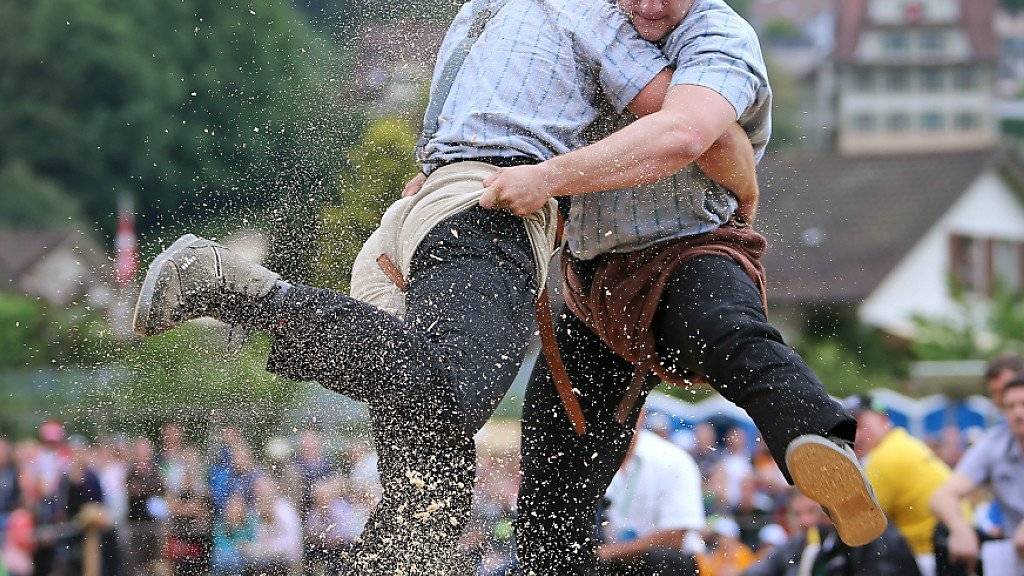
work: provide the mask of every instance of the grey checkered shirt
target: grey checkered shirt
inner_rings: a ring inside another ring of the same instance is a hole
[[[583,131],[599,117],[598,103],[605,97],[619,112],[669,63],[657,46],[642,40],[620,11],[608,0],[508,0],[489,21],[459,70],[439,117],[438,130],[422,149],[426,165],[473,158],[527,156],[541,161],[588,144]],[[432,98],[440,97],[435,93],[444,64],[468,33],[474,17],[468,3],[463,6],[445,36],[434,71]]]
[[[590,259],[602,253],[635,251],[659,242],[711,231],[728,221],[737,206],[735,198],[692,166],[654,185],[632,189],[590,194],[573,198],[565,235],[570,249],[579,258]],[[758,161],[762,157],[771,133],[771,109],[772,95],[756,32],[722,0],[695,0],[690,12],[664,43],[663,51],[675,69],[672,85],[700,85],[716,91],[732,104],[753,145]],[[596,140],[629,121],[613,113],[602,119],[591,136]]]

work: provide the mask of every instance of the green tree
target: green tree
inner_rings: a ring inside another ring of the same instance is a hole
[[[803,38],[803,33],[797,25],[790,20],[780,19],[775,19],[766,23],[763,33],[764,39],[770,42],[791,42],[799,40]]]
[[[770,57],[766,62],[773,94],[772,131],[770,146],[774,149],[782,149],[799,146],[804,136],[804,129],[800,123],[801,108],[809,103],[801,103],[801,99],[814,98],[809,94],[802,94],[802,89],[797,79],[777,65]]]
[[[1024,353],[1024,301],[1019,292],[1000,288],[990,301],[982,303],[973,301],[964,294],[957,294],[958,312],[955,318],[938,318],[919,316],[914,319],[917,335],[912,347],[915,357],[921,360],[950,360],[987,359],[1003,353]]]
[[[97,365],[116,361],[122,357],[121,343],[111,332],[106,320],[100,313],[85,306],[74,306],[69,308],[49,306],[37,299],[15,294],[0,293],[0,370],[19,368],[35,368],[43,366],[88,365]]]
[[[81,215],[77,202],[62,190],[59,184],[50,179],[39,177],[25,161],[13,160],[0,167],[0,225],[16,228],[38,228],[73,227],[81,224]]]
[[[727,3],[739,14],[744,17],[748,17],[751,1],[752,0],[727,0]]]
[[[1012,12],[1017,12],[1024,9],[1024,0],[1000,0],[1003,7]]]
[[[224,339],[219,330],[193,324],[187,324],[159,336],[147,338],[126,350],[118,364],[121,368],[114,377],[110,387],[90,394],[86,402],[107,407],[122,427],[136,430],[151,428],[153,424],[171,417],[191,421],[203,421],[215,412],[222,412],[229,421],[254,431],[273,430],[280,421],[283,410],[300,394],[302,387],[292,382],[280,379],[264,370],[269,344],[265,338],[254,340],[235,355],[226,353]]]
[[[345,36],[366,23],[390,22],[408,19],[424,20],[445,25],[452,19],[464,0],[406,0],[402,2],[395,2],[391,0],[294,0],[295,5],[299,7],[319,29],[330,31],[332,37],[343,39],[351,36]]]
[[[399,198],[403,186],[417,171],[412,152],[416,139],[410,125],[401,119],[384,118],[372,122],[367,128],[360,142],[349,151],[348,156],[351,172],[341,182],[338,203],[325,209],[322,218],[324,228],[317,265],[317,279],[325,285],[347,288],[351,266],[362,244],[377,226],[386,209]]]
[[[846,396],[879,387],[890,388],[898,388],[900,372],[893,367],[891,360],[880,364],[872,364],[862,349],[843,339],[834,337],[825,339],[811,339],[800,343],[798,347],[801,356],[819,379],[830,394],[837,396]]]
[[[36,301],[26,297],[0,293],[0,369],[16,368],[39,363],[40,355],[45,352],[47,327],[42,308]]]
[[[87,216],[111,230],[117,195],[127,192],[136,196],[143,230],[162,224],[161,215],[173,214],[174,220],[200,219],[232,208],[250,217],[281,194],[280,174],[293,173],[292,189],[333,178],[347,128],[337,124],[335,95],[344,70],[336,48],[314,34],[291,5],[270,0],[252,0],[243,4],[197,0],[164,3],[88,0],[0,0],[0,135],[0,165],[19,158],[42,178],[51,179],[79,201]]]

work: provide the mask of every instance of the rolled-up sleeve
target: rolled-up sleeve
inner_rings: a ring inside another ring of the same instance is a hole
[[[579,9],[587,11],[578,20],[579,24],[575,31],[575,43],[578,50],[597,70],[597,78],[605,96],[618,112],[622,112],[626,107],[655,76],[669,65],[668,60],[658,47],[640,37],[633,26],[613,3],[601,2],[595,4],[582,2]]]
[[[981,438],[966,451],[956,467],[956,472],[969,479],[976,485],[986,484],[991,480],[992,463],[995,445],[998,439],[993,430]]]
[[[672,79],[672,85],[695,85],[705,87],[719,93],[734,107],[738,118],[743,116],[759,99],[759,92],[768,89],[767,74],[756,33],[747,23],[734,13],[723,10],[707,10],[686,19],[666,40],[665,52],[676,69]]]

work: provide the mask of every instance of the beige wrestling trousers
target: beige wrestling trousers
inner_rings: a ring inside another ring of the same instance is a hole
[[[419,192],[413,196],[400,199],[390,206],[382,218],[380,225],[371,235],[360,250],[352,269],[351,296],[402,318],[406,310],[404,286],[400,286],[409,276],[412,259],[418,247],[430,230],[447,218],[477,205],[485,189],[482,182],[486,177],[498,171],[498,167],[481,162],[465,161],[441,167],[432,172]],[[542,290],[547,276],[549,262],[554,250],[558,222],[556,201],[552,199],[541,209],[523,218],[535,259],[538,291]]]

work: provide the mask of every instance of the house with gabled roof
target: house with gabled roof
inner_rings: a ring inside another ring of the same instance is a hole
[[[101,246],[91,237],[80,230],[70,229],[0,229],[0,292],[11,292],[40,298],[56,306],[65,306],[73,302],[86,300],[95,305],[104,305],[110,302],[112,292],[111,281],[113,277],[111,263]]]
[[[763,199],[759,227],[769,240],[769,251],[765,259],[774,318],[797,331],[813,308],[847,309],[865,324],[902,338],[913,337],[915,316],[955,318],[962,311],[954,294],[963,293],[966,298],[984,301],[999,285],[1012,290],[1024,290],[1024,164],[1015,152],[999,149],[923,154],[842,155],[833,153],[769,155],[760,166]]]
[[[994,90],[1000,45],[994,27],[999,0],[843,0],[839,5],[833,63],[835,68],[837,148],[845,154],[864,154],[948,151],[990,148],[998,142],[999,129]]]

